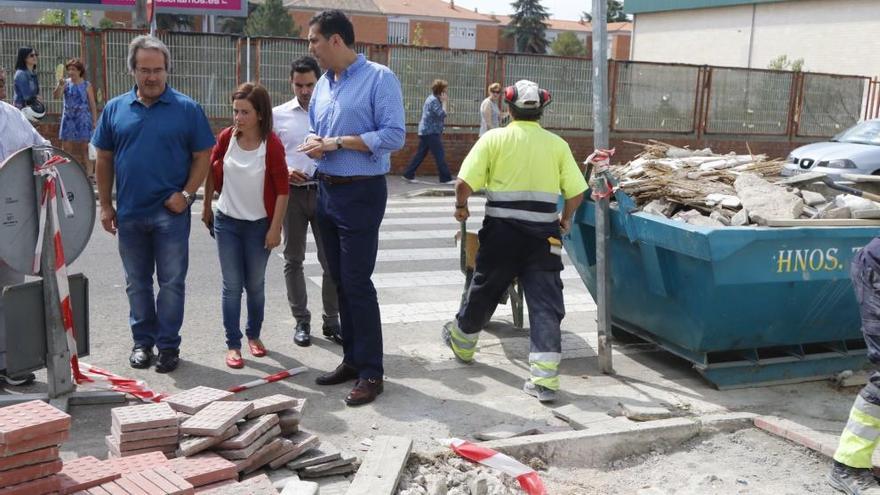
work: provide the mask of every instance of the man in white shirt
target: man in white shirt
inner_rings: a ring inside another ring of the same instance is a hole
[[[0,163],[4,162],[11,155],[24,148],[36,145],[52,144],[42,137],[37,131],[26,119],[19,109],[5,102],[6,96],[6,74],[4,69],[0,66]],[[23,385],[33,381],[34,376],[31,372],[21,376],[10,377],[6,375],[6,333],[4,312],[1,298],[0,300],[0,384],[5,382],[11,385]],[[0,260],[0,293],[3,287],[24,283],[24,275],[16,272]]]
[[[339,314],[336,286],[327,268],[321,239],[315,217],[317,194],[317,183],[314,178],[316,166],[313,160],[296,149],[304,141],[309,131],[309,104],[314,87],[321,75],[319,66],[313,57],[303,56],[291,64],[290,81],[295,98],[273,109],[274,132],[278,135],[285,147],[290,186],[288,206],[284,222],[284,272],[288,299],[296,324],[294,340],[297,345],[305,347],[311,345],[310,332],[311,314],[307,305],[307,292],[303,268],[307,231],[310,224],[317,249],[318,258],[323,271],[322,293],[323,311],[323,336],[341,345]]]

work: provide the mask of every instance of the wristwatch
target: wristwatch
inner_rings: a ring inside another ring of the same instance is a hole
[[[184,197],[186,201],[188,206],[191,206],[195,200],[196,199],[194,194],[190,194],[190,193],[184,190],[185,191],[181,191],[181,193]]]
[[[337,149],[342,149],[343,147],[343,139],[341,136],[337,136],[335,140],[335,144],[337,145]]]

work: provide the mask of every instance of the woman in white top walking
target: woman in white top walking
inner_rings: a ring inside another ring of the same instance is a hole
[[[232,368],[241,368],[244,364],[240,351],[242,334],[240,327],[242,291],[247,293],[247,324],[245,328],[250,353],[255,357],[263,357],[268,352],[259,338],[264,316],[265,292],[265,273],[270,251],[280,244],[282,226],[288,199],[288,185],[284,146],[272,130],[272,106],[266,89],[253,83],[243,83],[232,95],[234,126],[221,131],[211,157],[212,169],[206,180],[203,221],[217,241],[222,277],[222,313],[227,345],[226,364]],[[220,193],[215,212],[210,208],[215,189]]]
[[[500,127],[502,119],[507,116],[507,112],[502,112],[499,108],[499,102],[501,91],[501,84],[496,82],[488,86],[487,90],[488,96],[482,102],[480,106],[480,114],[481,120],[479,136],[481,136],[491,129]]]

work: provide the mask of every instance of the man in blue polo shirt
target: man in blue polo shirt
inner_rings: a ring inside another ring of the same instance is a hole
[[[130,305],[130,323],[134,344],[129,360],[133,368],[148,368],[152,362],[154,345],[159,350],[155,371],[162,373],[172,372],[179,365],[180,328],[183,322],[185,283],[188,266],[188,242],[191,221],[190,206],[209,169],[209,155],[215,139],[203,110],[195,101],[169,87],[166,82],[171,60],[168,48],[155,37],[144,35],[135,38],[129,45],[128,66],[137,83],[132,90],[109,101],[103,111],[91,142],[98,150],[96,169],[102,227],[118,237],[118,245],[126,280],[126,291]],[[154,269],[159,287],[158,295],[154,297]],[[116,208],[111,197],[115,178]]]
[[[377,256],[379,227],[385,212],[387,193],[385,177],[390,168],[390,153],[402,149],[405,138],[405,122],[401,86],[396,76],[386,67],[369,61],[354,51],[354,29],[349,19],[339,9],[318,13],[310,20],[308,37],[310,51],[326,72],[316,85],[309,108],[311,134],[300,150],[316,160],[319,183],[317,217],[328,267],[337,286],[344,354],[343,361],[335,370],[315,379],[319,385],[333,385],[356,379],[355,386],[345,398],[346,405],[353,406],[372,402],[383,390],[383,354],[381,324],[376,291],[371,280]]]

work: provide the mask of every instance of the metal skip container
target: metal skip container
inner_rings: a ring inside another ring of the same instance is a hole
[[[858,370],[867,364],[858,308],[849,277],[849,265],[856,252],[880,231],[877,227],[733,227],[713,228],[693,225],[642,212],[624,213],[617,206],[610,210],[611,318],[616,331],[622,330],[652,342],[689,361],[710,382],[722,389],[829,378],[843,370]],[[564,245],[589,291],[596,298],[595,202],[587,201],[575,215],[572,230]],[[618,191],[619,206],[633,204],[629,198]]]

